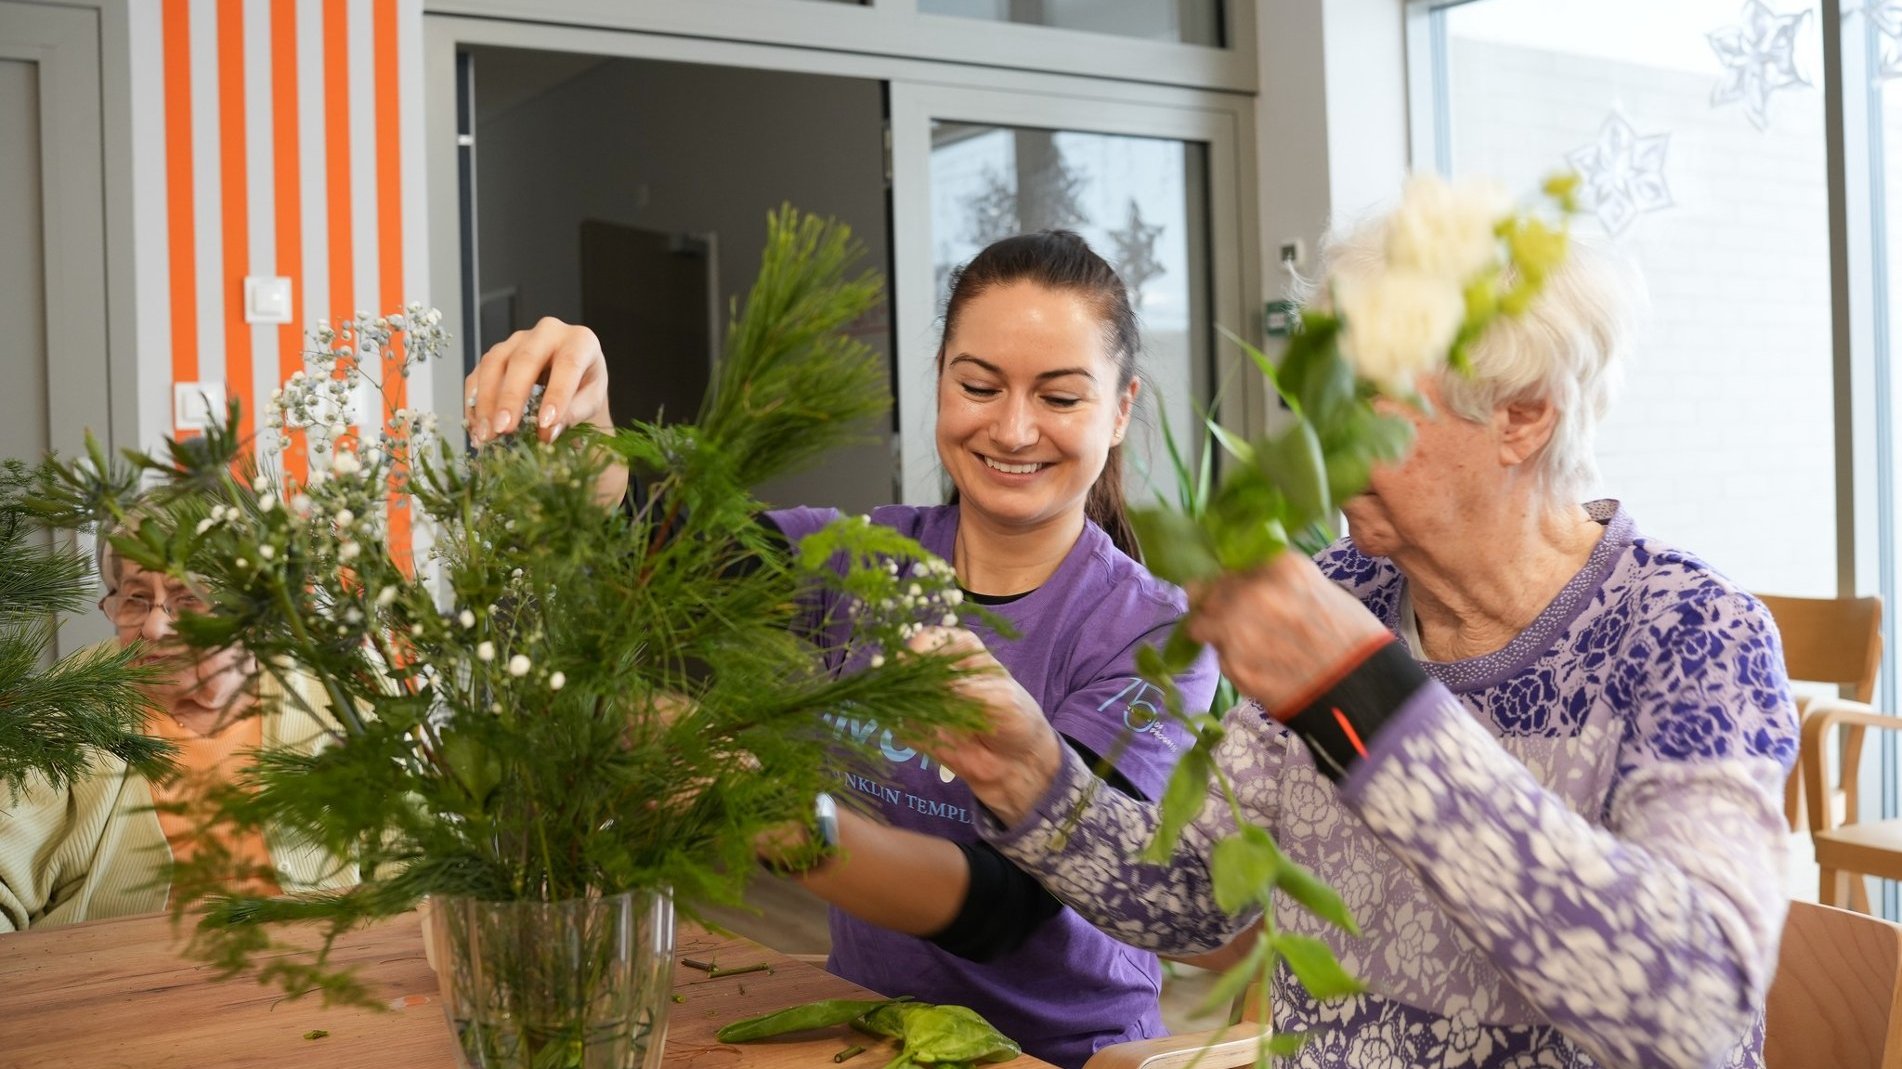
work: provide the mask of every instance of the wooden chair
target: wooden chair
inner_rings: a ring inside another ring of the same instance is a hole
[[[1838,686],[1841,697],[1860,702],[1872,702],[1883,643],[1880,630],[1882,606],[1880,598],[1804,598],[1762,595],[1758,597],[1770,612],[1781,635],[1787,674],[1791,680]],[[1840,811],[1843,824],[1858,821],[1857,771],[1860,767],[1865,730],[1854,726],[1842,738],[1841,779],[1824,793],[1831,808],[1824,816],[1832,818]],[[1805,761],[1800,758],[1786,783],[1786,816],[1793,832],[1802,828],[1806,796],[1801,785]],[[1860,881],[1850,888],[1855,907],[1867,912],[1866,894]],[[1809,698],[1798,698],[1799,720],[1806,714]]]
[[[1780,958],[1766,1006],[1765,1062],[1768,1069],[1902,1069],[1902,925],[1835,908],[1792,901],[1782,936]]]
[[[1902,819],[1836,822],[1824,788],[1828,781],[1826,742],[1836,730],[1846,728],[1859,734],[1868,729],[1902,731],[1902,719],[1877,712],[1865,703],[1819,697],[1810,703],[1803,722],[1800,755],[1811,834],[1820,873],[1819,899],[1825,903],[1867,911],[1861,876],[1902,880]],[[1846,759],[1844,777],[1853,797],[1855,786],[1854,768]]]
[[[1255,1064],[1258,1044],[1257,1021],[1254,1015],[1256,986],[1252,985],[1237,1000],[1239,1006],[1245,1007],[1237,1023],[1226,1027],[1117,1044],[1100,1049],[1086,1062],[1084,1069],[1193,1069],[1237,1069]]]
[[[1846,910],[1804,902],[1791,902],[1783,931],[1777,971],[1767,998],[1765,1054],[1766,1069],[1902,1069],[1902,925]],[[1255,1038],[1250,1023],[1229,1027],[1228,1038],[1210,1045],[1221,1029],[1108,1046],[1089,1059],[1084,1069],[1216,1069],[1238,1069],[1254,1062]]]

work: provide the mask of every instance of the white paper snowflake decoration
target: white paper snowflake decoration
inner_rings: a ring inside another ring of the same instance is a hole
[[[1584,195],[1582,199],[1611,236],[1619,235],[1639,215],[1671,207],[1673,202],[1664,174],[1669,134],[1641,135],[1616,111],[1606,118],[1595,142],[1570,152],[1565,159],[1579,175]]]
[[[1879,80],[1886,80],[1902,77],[1902,0],[1871,0],[1864,6],[1864,12],[1880,39],[1880,64],[1875,76]]]
[[[1788,15],[1777,14],[1759,0],[1748,0],[1741,11],[1743,24],[1707,33],[1707,39],[1726,71],[1723,79],[1712,92],[1712,107],[1743,101],[1746,115],[1759,130],[1768,129],[1768,97],[1777,90],[1798,85],[1807,86],[1811,84],[1795,66],[1795,48],[1799,30],[1811,13],[1808,8]]]

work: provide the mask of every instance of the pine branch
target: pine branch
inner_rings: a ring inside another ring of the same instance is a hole
[[[142,734],[149,706],[144,687],[154,673],[131,664],[135,651],[110,647],[82,650],[48,664],[55,636],[55,614],[83,606],[91,572],[87,560],[78,553],[37,544],[43,533],[29,523],[23,499],[32,479],[22,462],[9,460],[0,465],[0,782],[14,798],[36,774],[60,789],[86,773],[102,750],[154,775],[164,768],[169,746]]]

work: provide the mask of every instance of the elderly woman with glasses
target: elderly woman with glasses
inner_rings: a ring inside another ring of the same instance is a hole
[[[201,849],[209,832],[180,810],[209,785],[241,775],[256,749],[293,746],[315,750],[330,738],[319,718],[326,702],[317,686],[301,687],[292,674],[293,695],[239,646],[195,654],[176,640],[176,617],[206,609],[202,594],[185,583],[118,558],[101,537],[97,560],[107,592],[100,602],[121,646],[142,643],[139,663],[156,666],[160,676],[150,687],[149,733],[174,743],[178,773],[162,782],[149,780],[103,751],[88,774],[57,791],[40,779],[15,798],[0,797],[0,933],[165,909],[170,895],[169,866]],[[250,874],[239,889],[254,893],[342,887],[354,882],[354,873],[311,844],[253,833],[220,838],[218,846]]]

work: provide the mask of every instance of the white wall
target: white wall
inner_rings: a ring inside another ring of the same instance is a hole
[[[1262,7],[1258,30],[1260,84],[1258,161],[1264,301],[1284,297],[1288,276],[1277,255],[1282,243],[1299,238],[1305,252],[1302,271],[1314,270],[1317,248],[1332,219],[1352,219],[1397,196],[1407,170],[1409,146],[1404,6],[1401,0],[1277,0]],[[1250,426],[1275,418],[1254,376],[1250,375]],[[1278,350],[1270,338],[1270,356]]]
[[[545,314],[576,322],[581,304],[578,223],[596,218],[657,231],[717,234],[721,301],[748,288],[757,272],[767,212],[783,202],[847,222],[870,253],[865,265],[888,272],[881,91],[876,81],[625,59],[608,60],[491,116],[481,104],[484,54],[477,54],[479,273],[483,290],[515,284],[528,323]],[[879,422],[874,443],[838,452],[819,467],[760,488],[768,504],[834,505],[857,513],[894,499],[887,420]],[[881,308],[860,336],[882,356],[889,357],[888,318]],[[517,65],[524,54],[511,53],[500,60]]]
[[[1755,130],[1735,105],[1713,108],[1708,102],[1714,74],[1457,36],[1449,45],[1452,151],[1455,172],[1490,174],[1524,191],[1540,176],[1564,166],[1566,153],[1593,142],[1615,103],[1640,135],[1670,134],[1665,170],[1675,205],[1634,221],[1612,244],[1642,266],[1652,303],[1622,393],[1600,434],[1598,454],[1606,493],[1624,500],[1645,532],[1695,552],[1752,591],[1832,597],[1836,591],[1833,372],[1823,110],[1816,90],[1773,96],[1769,130]],[[1599,229],[1589,216],[1579,226],[1587,236]]]

